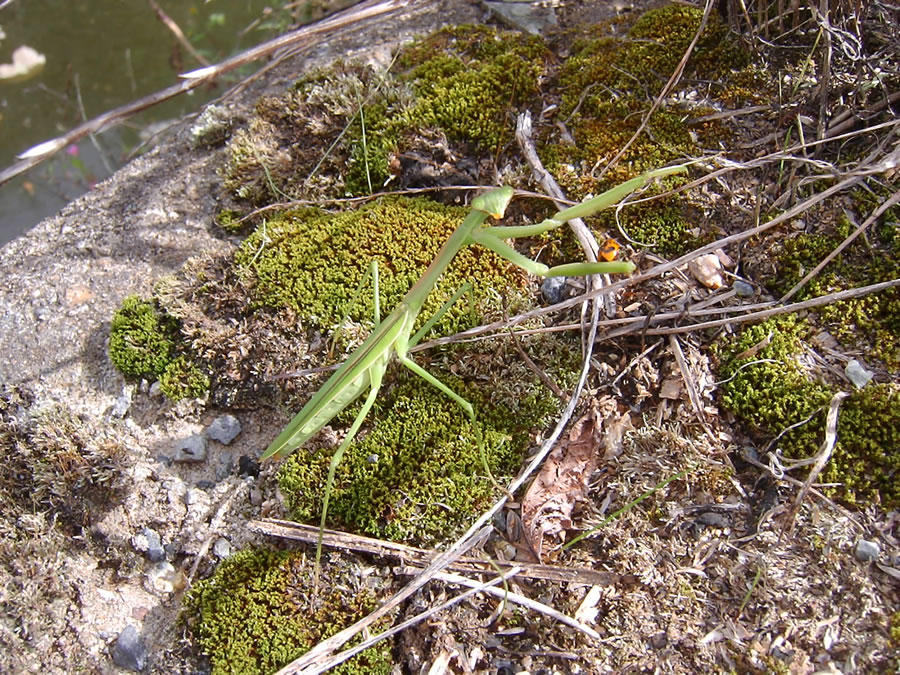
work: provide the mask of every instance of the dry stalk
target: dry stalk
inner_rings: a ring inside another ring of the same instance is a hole
[[[168,29],[182,47],[188,51],[195,60],[205,66],[210,66],[209,62],[197,51],[183,33],[178,25],[158,4],[155,0],[147,0],[148,4],[155,13],[159,19]]]
[[[383,15],[421,3],[425,0],[368,0],[314,24],[305,26],[245,51],[218,64],[185,74],[182,82],[102,114],[62,135],[34,146],[18,156],[20,161],[0,172],[0,186],[89,134],[96,133],[113,126],[146,109],[203,85],[239,67],[270,55],[282,49],[308,43],[314,44],[330,37],[336,32],[353,26],[367,19]]]
[[[837,426],[839,409],[842,401],[850,395],[845,392],[838,392],[832,397],[829,407],[826,420],[826,429],[825,438],[806,479],[803,484],[787,514],[782,533],[789,533],[793,531],[796,517],[800,507],[816,479],[825,467],[833,452],[837,439]]]

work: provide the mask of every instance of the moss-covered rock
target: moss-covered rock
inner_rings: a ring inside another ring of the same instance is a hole
[[[425,199],[388,198],[356,210],[333,214],[310,210],[289,213],[271,220],[249,237],[235,256],[235,263],[248,277],[256,306],[295,308],[298,314],[325,327],[335,326],[347,312],[354,322],[371,324],[374,308],[371,279],[351,306],[351,301],[372,260],[378,261],[381,305],[387,311],[393,309],[420,277],[469,210],[444,206]],[[463,283],[473,283],[473,302],[478,316],[483,315],[488,298],[496,298],[498,288],[510,302],[525,287],[525,272],[479,245],[462,249],[442,276],[423,308],[419,325],[429,318]],[[471,327],[475,318],[464,299],[448,311],[435,327],[438,333],[445,334]]]
[[[515,408],[494,401],[501,385],[467,386],[457,378],[442,375],[443,382],[473,404],[483,434],[486,458],[480,456],[472,423],[457,403],[417,376],[397,371],[392,378],[396,384],[381,396],[369,416],[370,431],[349,446],[337,470],[328,515],[331,523],[346,529],[388,539],[427,545],[450,539],[490,505],[499,490],[485,471],[485,460],[492,476],[503,483],[519,469],[532,429],[541,426],[559,408],[556,400],[538,384],[530,383],[531,391],[517,399]],[[328,447],[313,453],[299,451],[286,460],[279,472],[279,484],[294,518],[308,522],[319,522],[328,468],[334,448]]]
[[[818,380],[801,364],[807,325],[792,316],[771,320],[744,330],[738,338],[724,348],[721,373],[725,381],[722,386],[722,404],[757,432],[769,436],[780,433],[792,425],[810,420],[780,438],[778,445],[789,458],[804,458],[816,455],[824,439],[825,411],[837,388]],[[873,384],[852,393],[840,407],[838,422],[838,440],[831,458],[822,474],[822,481],[842,484],[831,492],[846,501],[877,500],[889,509],[900,505],[900,487],[896,479],[900,466],[900,390],[895,384]],[[745,352],[759,345],[766,345],[750,353]]]
[[[330,565],[323,570],[318,597],[313,593],[313,563],[299,552],[241,551],[222,562],[212,577],[197,584],[185,599],[183,616],[201,649],[210,658],[213,674],[238,673],[250,675],[271,673],[297,658],[319,642],[360,619],[375,608],[377,599],[372,591],[366,588],[358,568],[350,564]],[[391,673],[390,641],[386,641],[360,654],[332,671],[347,674]]]
[[[134,376],[157,376],[163,373],[175,357],[177,342],[179,338],[177,321],[162,312],[155,302],[141,299],[137,296],[130,296],[125,298],[120,309],[113,314],[110,329],[109,356],[114,365],[124,374]]]

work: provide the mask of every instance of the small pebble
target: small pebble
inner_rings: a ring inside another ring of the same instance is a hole
[[[750,284],[741,280],[734,280],[733,287],[738,297],[746,298],[753,297],[755,293],[753,286]]]
[[[162,544],[160,535],[154,530],[150,528],[145,528],[132,537],[132,546],[139,552],[143,554],[152,562],[158,562],[165,559],[165,550]]]
[[[225,414],[218,417],[208,426],[205,433],[208,437],[225,445],[229,445],[241,431],[241,424],[237,418],[229,414]]]
[[[161,453],[156,456],[156,461],[165,466],[171,466],[173,459],[169,456]]]
[[[566,277],[549,277],[544,280],[541,285],[541,292],[545,302],[550,305],[557,304],[565,299]]]
[[[162,398],[163,394],[161,389],[161,385],[159,381],[155,381],[150,385],[148,393],[151,398]]]
[[[688,264],[688,268],[694,278],[706,287],[715,290],[721,288],[724,282],[723,278],[720,272],[721,268],[721,263],[718,257],[714,254],[706,254],[692,260]]]
[[[213,554],[217,557],[221,559],[227,558],[231,555],[232,549],[230,542],[226,539],[220,536],[213,545]]]
[[[249,493],[249,500],[252,506],[258,507],[262,504],[263,500],[263,496],[260,488],[252,487]]]
[[[852,359],[846,364],[845,371],[846,375],[858,390],[864,387],[873,379],[873,373],[864,368],[857,359]]]
[[[147,651],[136,627],[129,624],[118,636],[111,648],[112,661],[118,666],[138,673],[147,666]]]
[[[258,461],[246,455],[242,455],[238,461],[238,474],[241,476],[247,476],[258,477],[260,470],[260,465]]]
[[[207,441],[205,437],[197,434],[177,441],[174,447],[174,462],[202,462],[206,460],[207,454]]]
[[[216,479],[220,481],[224,480],[234,472],[234,459],[232,453],[224,453],[219,457],[219,462],[216,468]]]
[[[855,551],[855,555],[858,560],[862,562],[869,562],[877,560],[880,554],[880,545],[876,542],[860,539],[857,543]]]
[[[147,574],[147,580],[151,588],[155,591],[162,593],[170,593],[183,587],[184,583],[183,574],[179,571],[169,562],[161,562],[154,565]]]
[[[378,463],[379,459],[379,455],[374,453],[370,454],[367,458],[367,462],[371,464],[375,464]]]
[[[119,419],[124,418],[130,408],[134,391],[134,386],[129,385],[124,387],[121,395],[117,398],[116,402],[110,411],[110,416]]]
[[[197,487],[204,490],[209,490],[215,487],[216,484],[215,481],[204,479],[197,481]]]

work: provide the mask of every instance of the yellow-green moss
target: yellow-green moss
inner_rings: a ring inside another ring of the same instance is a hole
[[[389,198],[353,211],[331,214],[309,210],[285,214],[261,227],[246,240],[235,257],[235,263],[253,279],[253,300],[257,305],[294,307],[300,315],[331,328],[349,311],[353,321],[372,323],[373,299],[371,281],[362,291],[353,307],[348,304],[373,259],[379,261],[381,307],[386,315],[419,279],[446,240],[467,213],[466,209],[445,206],[423,199]],[[495,296],[498,289],[508,297],[513,296],[524,286],[525,276],[523,272],[495,254],[479,246],[469,246],[458,254],[425,304],[420,324],[429,317],[465,282],[472,282],[475,306],[480,310],[489,296]],[[463,299],[443,317],[436,327],[437,332],[447,333],[471,327],[476,317],[470,314],[467,302]]]
[[[112,316],[110,331],[109,356],[113,363],[123,374],[135,376],[155,376],[163,373],[175,357],[177,342],[179,338],[177,321],[168,316],[159,309],[155,302],[144,300],[137,296],[125,297],[121,307]]]
[[[698,154],[697,134],[716,135],[703,127],[690,127],[691,119],[710,110],[686,99],[684,105],[665,104],[654,112],[646,127],[626,151],[617,165],[600,179],[598,175],[636,133],[667,78],[673,72],[700,25],[702,11],[692,7],[673,5],[647,12],[636,21],[625,38],[603,37],[576,40],[572,55],[562,64],[556,85],[561,95],[560,114],[575,142],[546,144],[539,151],[545,163],[571,198],[578,199],[598,193],[640,173]],[[689,87],[692,79],[704,80],[704,94],[713,96],[729,82],[734,70],[746,67],[749,57],[729,36],[727,28],[712,16],[684,72],[681,88]],[[675,201],[652,203],[626,213],[619,220],[628,236],[664,255],[675,256],[698,244]],[[615,232],[617,224],[611,213],[594,220],[593,226],[599,230]],[[667,188],[684,182],[683,176],[667,180]]]
[[[511,139],[515,128],[514,119],[508,112],[531,102],[538,91],[539,81],[549,57],[549,52],[540,37],[518,33],[497,31],[489,27],[477,25],[443,29],[403,51],[398,60],[398,67],[409,70],[404,77],[411,82],[419,98],[417,103],[407,116],[411,126],[420,128],[431,126],[444,130],[452,139],[474,141],[482,150],[495,151],[503,142]]]
[[[224,209],[215,215],[215,221],[222,229],[231,234],[239,233],[247,226],[246,221],[241,221],[241,214],[233,209]]]
[[[110,359],[119,371],[128,376],[159,378],[162,392],[173,401],[201,396],[209,389],[210,381],[208,376],[188,353],[188,346],[181,337],[178,320],[163,310],[155,300],[144,300],[137,296],[128,296],[111,320],[109,351]]]
[[[319,642],[365,616],[377,606],[373,592],[361,586],[358,571],[351,566],[327,566],[323,571],[319,597],[314,599],[312,584],[312,563],[305,554],[293,552],[250,551],[240,552],[220,563],[212,577],[197,584],[186,597],[183,615],[196,642],[210,660],[213,674],[238,673],[249,675],[271,673],[297,658]],[[363,652],[332,672],[346,674],[391,673],[390,641]]]
[[[485,472],[470,421],[457,404],[428,383],[398,367],[391,378],[396,384],[388,391],[384,391],[369,416],[370,431],[350,445],[337,470],[328,516],[332,525],[388,539],[427,545],[450,538],[464,528],[497,497],[497,489]],[[531,383],[529,391],[518,400],[514,409],[497,403],[494,395],[503,383],[486,383],[478,388],[441,372],[441,380],[473,404],[483,433],[488,464],[494,476],[503,483],[518,470],[529,440],[528,431],[543,424],[557,409],[557,402],[539,384]],[[318,524],[328,467],[334,447],[328,447],[314,453],[296,452],[280,468],[279,485],[294,518]],[[344,421],[356,414],[354,410],[344,414]]]
[[[829,331],[847,345],[865,347],[868,355],[881,359],[889,369],[896,371],[900,366],[900,289],[890,288],[877,294],[831,303],[817,310]],[[851,288],[888,281],[900,277],[900,237],[889,223],[891,215],[886,213],[880,224],[874,228],[868,243],[860,237],[796,294],[795,300],[803,300]],[[816,213],[809,216],[816,223],[812,232],[782,238],[777,259],[777,274],[768,283],[778,293],[786,292],[848,237],[855,229],[846,216],[841,216],[832,224],[819,224]],[[864,210],[858,215],[863,219],[868,213]],[[869,211],[874,209],[874,204],[868,204]]]
[[[791,315],[745,329],[737,339],[719,348],[722,353],[721,378],[733,378],[722,384],[722,404],[757,432],[769,437],[813,415],[809,422],[783,436],[778,443],[786,456],[800,458],[815,455],[824,439],[825,410],[836,389],[814,379],[797,361],[802,352],[805,324]],[[873,384],[853,393],[842,403],[838,420],[838,442],[822,476],[823,481],[843,483],[832,492],[847,502],[878,499],[889,509],[900,505],[900,484],[895,480],[900,467],[900,454],[896,450],[900,445],[900,389],[894,384]],[[739,359],[735,357],[768,338],[770,343],[755,354]],[[763,359],[771,359],[775,363],[752,363]]]
[[[183,355],[174,359],[160,376],[160,388],[163,394],[172,401],[178,401],[183,399],[200,397],[208,391],[210,386],[210,379],[206,372],[189,356]]]

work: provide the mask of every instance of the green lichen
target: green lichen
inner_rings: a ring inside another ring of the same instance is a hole
[[[825,411],[836,389],[816,379],[801,363],[807,325],[791,316],[771,320],[744,330],[736,340],[719,348],[722,353],[721,377],[729,380],[722,385],[722,404],[765,438],[781,432],[791,425],[810,418],[808,422],[784,435],[777,443],[787,457],[804,458],[816,455],[824,439]],[[874,384],[853,392],[841,405],[838,421],[838,440],[831,458],[822,475],[822,481],[842,483],[831,493],[848,502],[875,500],[890,508],[900,505],[900,484],[895,480],[900,464],[900,455],[895,451],[900,445],[900,389],[894,384]],[[745,351],[768,341],[767,345],[754,353],[737,358]]]
[[[189,398],[198,398],[202,396],[210,389],[210,379],[208,375],[190,356],[182,355],[173,360],[159,378],[160,388],[163,394],[172,401],[177,401]]]
[[[240,551],[221,563],[212,577],[197,584],[186,597],[183,614],[197,643],[210,660],[213,674],[240,673],[249,675],[274,672],[300,656],[316,644],[365,616],[376,607],[376,598],[371,591],[361,586],[358,570],[348,565],[329,565],[323,571],[319,597],[314,595],[312,585],[312,562],[301,552]],[[391,673],[390,641],[363,652],[334,670],[341,674]]]
[[[112,316],[110,331],[109,356],[115,366],[125,375],[138,376],[157,376],[163,373],[175,357],[177,343],[179,338],[177,321],[163,313],[155,302],[144,300],[137,296],[125,297],[121,307]]]
[[[327,327],[335,326],[348,311],[352,321],[372,322],[374,302],[370,282],[351,307],[350,301],[373,259],[379,262],[381,308],[392,309],[418,280],[446,240],[467,213],[465,209],[440,205],[424,199],[395,199],[385,199],[357,210],[333,215],[310,210],[289,213],[270,221],[247,239],[235,257],[236,264],[252,279],[254,302],[260,306],[294,308],[301,316]],[[495,254],[478,246],[470,246],[457,255],[424,305],[420,324],[429,317],[465,282],[472,282],[474,306],[480,316],[488,299],[501,288],[509,298],[524,286],[525,274]],[[472,326],[474,319],[464,299],[446,313],[435,329],[440,333],[455,332]]]
[[[383,538],[426,545],[446,540],[462,529],[497,497],[497,489],[485,472],[469,418],[455,402],[419,378],[404,372],[392,374],[393,388],[381,396],[369,416],[370,432],[350,444],[337,470],[327,518],[332,525]],[[493,384],[480,388],[442,373],[441,380],[473,404],[483,434],[487,461],[493,476],[502,483],[518,470],[529,441],[528,431],[543,424],[557,409],[557,402],[535,382],[513,407],[497,404]],[[334,448],[328,447],[314,453],[298,452],[285,461],[279,472],[279,484],[294,518],[318,524],[328,468]],[[345,414],[344,422],[355,411]]]

